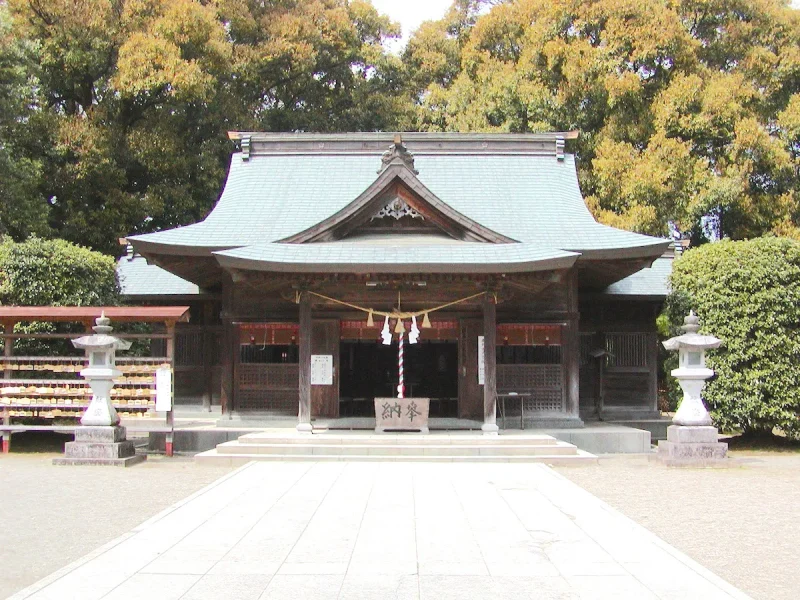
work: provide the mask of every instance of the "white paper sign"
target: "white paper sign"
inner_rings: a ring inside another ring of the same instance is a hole
[[[311,355],[311,385],[333,385],[333,355]]]
[[[156,370],[156,411],[170,411],[172,408],[172,370],[168,368],[160,368]]]
[[[477,357],[478,365],[478,385],[484,385],[485,379],[485,361],[484,340],[484,336],[478,336],[478,353]]]

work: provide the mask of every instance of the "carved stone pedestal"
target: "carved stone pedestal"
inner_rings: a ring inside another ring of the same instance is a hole
[[[126,440],[126,431],[124,427],[118,426],[86,426],[75,429],[75,441],[65,443],[65,456],[53,460],[54,465],[79,465],[120,466],[124,467],[131,466],[146,460],[146,455],[136,455],[133,442]]]
[[[658,444],[658,457],[661,462],[671,466],[721,466],[727,462],[727,443],[718,442],[718,430],[712,426],[687,426],[673,425],[667,428],[667,441],[661,440]]]

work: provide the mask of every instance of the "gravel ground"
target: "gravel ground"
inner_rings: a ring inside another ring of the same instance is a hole
[[[599,464],[580,468],[558,468],[560,473],[583,487],[717,574],[758,600],[794,600],[800,597],[800,459],[800,453],[772,453],[732,452],[731,456],[741,459],[741,468],[719,469],[669,468],[641,457],[618,456],[601,459]]]
[[[13,453],[0,456],[0,522],[4,531],[0,543],[0,598],[5,598],[121,535],[157,513],[229,472],[229,468],[196,466],[190,458],[150,456],[147,462],[128,469],[107,467],[54,467],[51,462],[56,453]]]

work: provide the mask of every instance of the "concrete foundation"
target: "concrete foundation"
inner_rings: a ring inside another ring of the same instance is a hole
[[[141,455],[136,455],[133,442],[126,440],[126,431],[124,427],[118,426],[88,426],[75,428],[75,441],[65,443],[65,456],[53,460],[53,465],[82,465],[105,466],[131,466],[145,460],[147,456]]]
[[[727,443],[718,442],[718,433],[716,428],[712,426],[685,426],[671,425],[667,431],[667,440],[658,441],[658,457],[660,461],[670,466],[723,466],[727,460]]]
[[[608,424],[629,427],[649,431],[653,442],[667,439],[667,428],[673,423],[670,418],[659,417],[650,419],[619,419],[605,420],[604,422]]]
[[[257,432],[261,428],[238,428],[232,429],[210,428],[193,430],[185,429],[175,429],[173,436],[173,451],[181,453],[196,453],[212,449],[224,442],[233,441],[246,434]],[[148,452],[165,452],[166,444],[166,433],[160,431],[148,433]]]

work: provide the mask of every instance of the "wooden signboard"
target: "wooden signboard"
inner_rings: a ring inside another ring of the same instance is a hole
[[[379,433],[389,430],[415,430],[428,434],[429,398],[374,398],[375,407],[376,423],[375,431]]]

